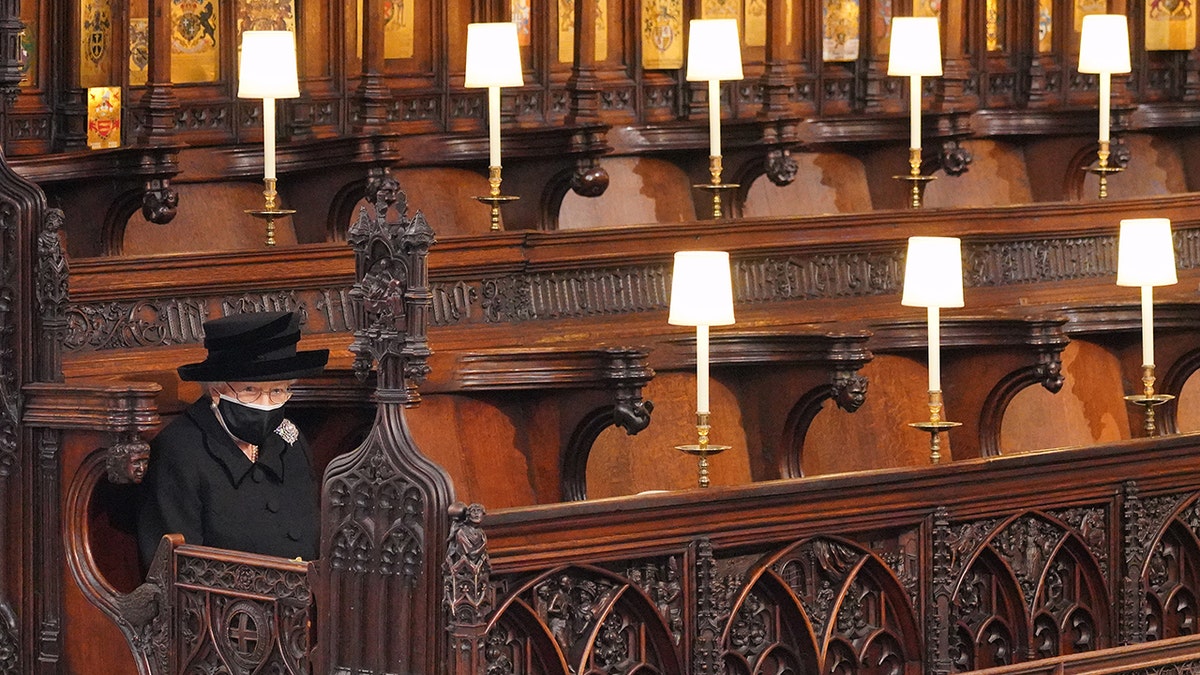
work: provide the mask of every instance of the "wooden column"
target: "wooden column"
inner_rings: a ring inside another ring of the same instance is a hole
[[[390,92],[384,80],[384,36],[385,24],[381,0],[363,0],[362,9],[362,54],[361,77],[358,89],[355,95],[354,117],[351,126],[356,133],[369,133],[382,131],[387,123],[387,103],[391,97]]]

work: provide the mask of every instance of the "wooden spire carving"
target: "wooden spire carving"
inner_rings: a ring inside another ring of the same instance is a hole
[[[332,460],[325,474],[322,493],[321,591],[318,602],[326,619],[319,624],[322,659],[317,672],[394,673],[439,673],[446,657],[446,620],[442,610],[444,565],[454,492],[446,473],[419,451],[408,432],[403,409],[419,402],[417,386],[428,372],[426,330],[430,305],[426,258],[435,236],[421,213],[408,217],[405,196],[394,179],[385,175],[370,183],[374,214],[364,207],[347,237],[355,252],[357,280],[351,292],[357,328],[350,348],[356,355],[355,370],[364,377],[374,364],[377,369],[377,417],[365,441],[355,450]]]

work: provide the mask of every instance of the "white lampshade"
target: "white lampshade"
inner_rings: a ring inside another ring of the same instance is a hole
[[[674,325],[700,326],[727,325],[734,323],[734,318],[730,262],[728,253],[723,251],[681,251],[675,252],[668,323]]]
[[[905,270],[902,304],[906,306],[931,307],[964,307],[962,272],[961,245],[959,238],[915,236],[909,238]]]
[[[299,97],[295,35],[290,31],[243,31],[240,57],[238,98],[282,99]]]
[[[1084,16],[1082,21],[1079,62],[1079,73],[1128,73],[1131,69],[1127,16],[1111,14],[1094,14]]]
[[[1120,223],[1118,258],[1117,285],[1134,287],[1171,285],[1177,283],[1174,249],[1169,218],[1147,218],[1143,219],[1124,219]]]
[[[707,20],[691,20],[689,26],[687,65],[686,81],[739,80],[743,79],[740,42],[735,19],[711,19]]]
[[[939,76],[943,75],[938,19],[934,17],[894,17],[892,21],[888,71],[888,76]]]
[[[466,71],[464,86],[470,88],[523,86],[523,75],[516,23],[511,22],[473,23],[467,26]]]

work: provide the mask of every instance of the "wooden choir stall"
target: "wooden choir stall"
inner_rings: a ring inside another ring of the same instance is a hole
[[[0,16],[0,675],[348,674],[395,675],[1180,675],[1200,671],[1200,93],[1194,4],[1116,0],[561,0],[452,0],[443,3],[210,0],[2,0]],[[298,382],[287,409],[312,446],[320,488],[320,556],[305,561],[213,548],[168,533],[147,567],[138,562],[135,526],[152,438],[201,393],[174,370],[202,355],[206,319],[280,309],[302,316],[303,346],[332,352],[324,374]],[[940,313],[940,419],[957,425],[930,435],[929,336],[926,309],[903,304],[908,238],[957,237],[965,302]],[[669,323],[673,254],[686,250],[728,251],[736,321],[709,329]],[[1178,283],[1154,289],[1152,322],[1135,288],[1116,285],[1121,220],[1168,218]],[[300,93],[239,91],[240,39],[265,27],[293,34]],[[466,75],[468,24],[516,24],[522,81],[493,96]],[[743,79],[689,80],[684,63],[688,19],[735,19]],[[937,19],[942,75],[887,75],[896,18]],[[1127,16],[1133,48],[1128,75],[1080,65],[1082,22],[1094,14]],[[720,450],[699,458],[678,448],[696,442],[700,379],[712,400],[704,432]],[[1143,349],[1149,325],[1156,340],[1149,383]]]

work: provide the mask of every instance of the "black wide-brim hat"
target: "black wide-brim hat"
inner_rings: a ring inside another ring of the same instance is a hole
[[[218,318],[204,323],[204,345],[209,353],[203,362],[180,366],[177,371],[181,379],[186,381],[217,382],[223,381],[246,382],[286,380],[312,376],[321,373],[328,360],[329,349],[297,351],[296,346],[300,339],[300,316],[293,312],[251,312]]]

